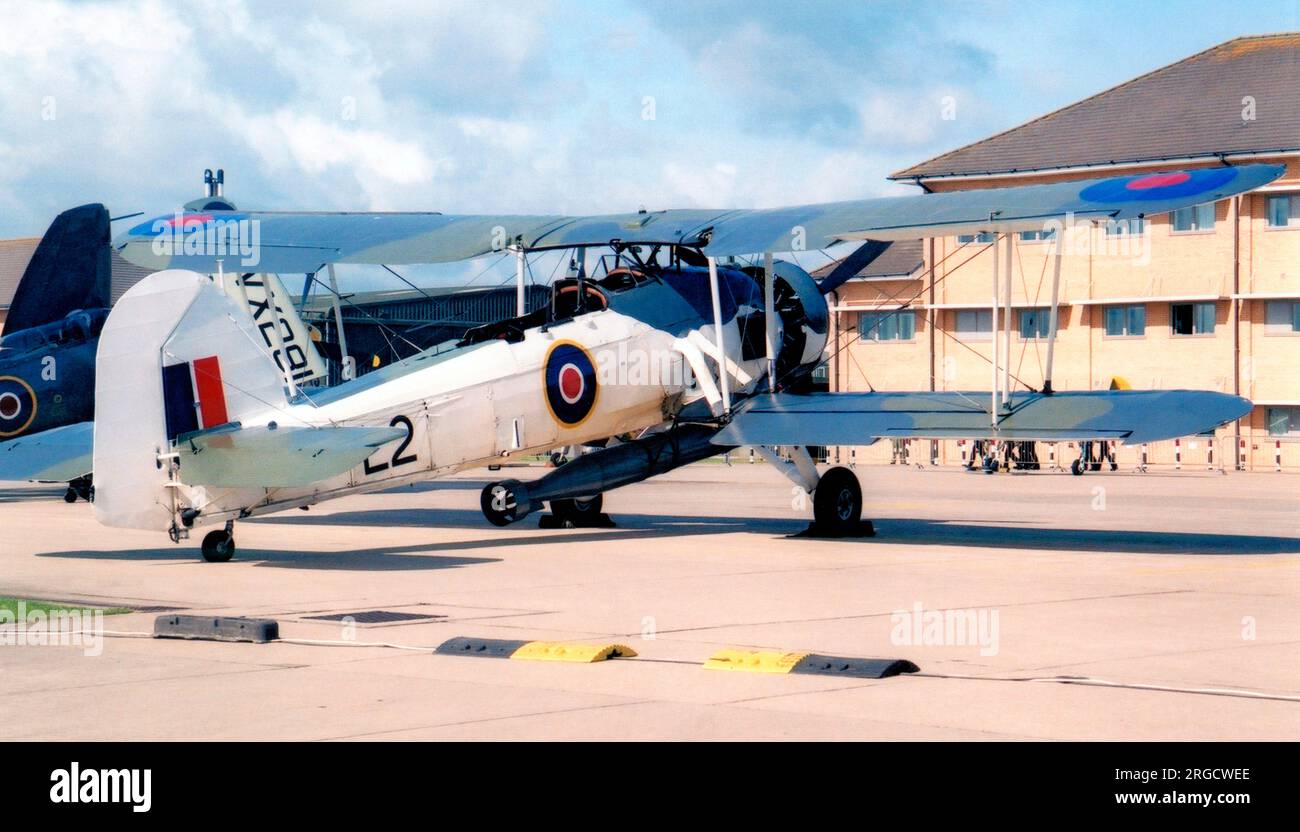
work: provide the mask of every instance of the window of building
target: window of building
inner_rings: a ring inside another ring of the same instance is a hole
[[[1279,333],[1300,332],[1300,302],[1292,301],[1271,301],[1267,303],[1266,320],[1266,333]]]
[[[1104,313],[1105,335],[1113,337],[1137,337],[1145,335],[1145,305],[1141,304],[1134,305],[1118,305],[1105,307]]]
[[[1145,218],[1134,218],[1126,220],[1113,220],[1107,221],[1105,228],[1107,236],[1140,235],[1145,232]]]
[[[1055,238],[1056,233],[1056,229],[1045,229],[1043,230],[1024,231],[1020,232],[1020,240],[1026,242],[1049,241]]]
[[[1171,304],[1171,327],[1174,335],[1195,335],[1210,334],[1214,332],[1216,312],[1216,304],[1212,302],[1197,302]]]
[[[1019,330],[1021,339],[1046,338],[1049,332],[1050,314],[1050,309],[1046,307],[1039,307],[1019,310]]]
[[[915,310],[899,310],[895,311],[861,313],[859,317],[859,333],[862,340],[878,342],[889,341],[909,341],[914,339],[915,331]]]
[[[1206,203],[1176,210],[1171,214],[1172,230],[1176,232],[1212,231],[1215,223],[1215,203]]]
[[[1269,407],[1267,411],[1267,422],[1269,435],[1276,436],[1281,436],[1300,433],[1300,408],[1292,407]]]
[[[994,240],[994,232],[981,232],[977,235],[973,234],[958,235],[957,240],[959,244],[966,244],[975,242],[984,243],[992,243]]]
[[[990,340],[992,335],[992,309],[971,309],[969,310],[958,310],[956,314],[955,329],[957,336],[964,340]]]
[[[1269,195],[1267,202],[1268,227],[1286,227],[1300,224],[1300,195]]]

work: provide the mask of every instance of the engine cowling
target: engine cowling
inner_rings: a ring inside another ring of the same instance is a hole
[[[773,266],[775,277],[774,298],[775,308],[780,321],[776,368],[777,387],[788,388],[804,381],[821,361],[827,344],[829,329],[829,309],[825,298],[810,274],[792,262],[777,260]],[[745,268],[745,272],[762,286],[763,270],[758,266]]]

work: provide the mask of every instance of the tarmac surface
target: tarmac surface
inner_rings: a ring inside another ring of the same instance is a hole
[[[797,538],[811,513],[779,472],[766,465],[704,463],[605,495],[617,529],[538,530],[536,515],[503,530],[487,525],[477,507],[486,471],[240,523],[235,561],[202,563],[196,539],[173,546],[164,535],[102,528],[85,503],[66,505],[58,488],[11,485],[0,490],[0,595],[144,608],[103,619],[109,632],[149,632],[160,607],[190,613],[276,618],[283,638],[346,642],[342,645],[244,644],[108,637],[98,657],[77,646],[0,646],[0,739],[558,739],[562,738],[1075,739],[1299,739],[1300,724],[1300,476],[1266,473],[977,474],[950,469],[858,468],[878,536],[850,541]],[[704,670],[707,657],[727,647],[911,660],[921,673],[878,679]],[[639,656],[584,664],[433,655],[432,648],[454,636],[626,644]],[[352,624],[310,617],[377,610],[434,616],[396,623]],[[516,469],[504,474],[525,479],[543,469]]]

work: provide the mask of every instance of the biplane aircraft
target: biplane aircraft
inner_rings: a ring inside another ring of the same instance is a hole
[[[813,495],[814,529],[829,535],[855,534],[862,529],[862,489],[854,472],[840,466],[819,473],[804,446],[869,443],[883,437],[1149,441],[1200,433],[1245,415],[1252,405],[1240,397],[1209,391],[1052,390],[1050,350],[1043,390],[1012,390],[994,350],[992,390],[980,392],[807,393],[810,374],[826,357],[829,315],[825,296],[864,267],[891,239],[1041,229],[1047,223],[1120,221],[1225,198],[1265,185],[1283,173],[1280,166],[1248,165],[1041,185],[758,210],[676,210],[590,217],[209,211],[180,213],[137,224],[113,242],[127,260],[158,271],[127,291],[107,318],[98,349],[93,459],[97,518],[105,525],[166,531],[175,542],[208,524],[202,556],[216,562],[232,557],[236,520],[492,464],[505,456],[583,445],[589,450],[531,483],[505,479],[485,486],[480,502],[487,521],[504,526],[542,509],[575,526],[600,514],[602,493],[742,445],[788,449],[794,464],[776,467]],[[303,388],[267,347],[264,329],[229,290],[232,238],[257,228],[259,273],[317,275],[343,263],[400,264],[450,262],[512,249],[520,266],[531,252],[571,250],[575,265],[569,277],[554,282],[549,305],[466,332],[463,338],[326,389]],[[862,245],[821,281],[776,254],[861,239]],[[1061,250],[1057,243],[1049,339],[1055,336]],[[760,256],[753,266],[738,266],[722,258]],[[607,252],[589,269],[587,251]]]

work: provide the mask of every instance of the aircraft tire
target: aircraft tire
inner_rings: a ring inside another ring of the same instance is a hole
[[[210,532],[204,537],[201,546],[201,551],[203,559],[208,562],[228,562],[233,556],[236,548],[232,533],[223,529]]]
[[[1084,473],[1084,468],[1080,460],[1076,458],[1071,462],[1070,469],[1072,475],[1079,476]]]
[[[860,525],[863,506],[861,486],[855,474],[847,468],[835,467],[826,472],[820,479],[814,492],[814,522],[817,528],[828,535],[851,535]]]
[[[66,503],[75,503],[77,499],[77,492],[73,487],[69,486],[62,497]]]

